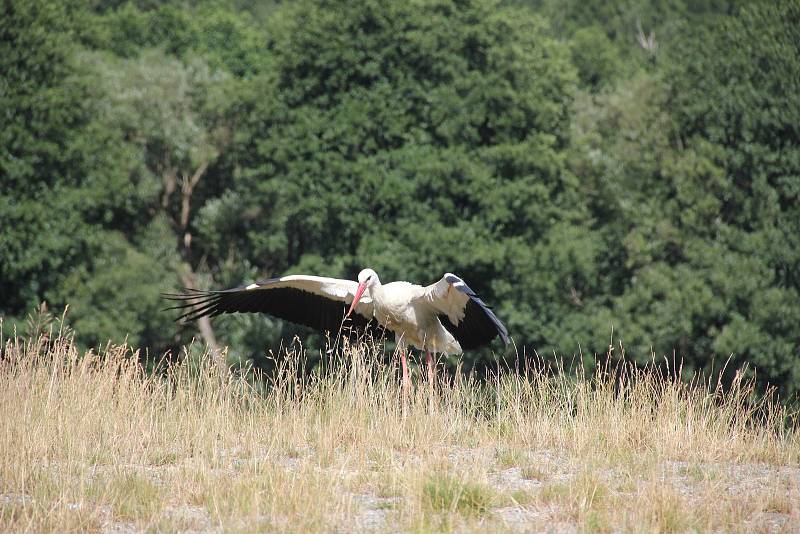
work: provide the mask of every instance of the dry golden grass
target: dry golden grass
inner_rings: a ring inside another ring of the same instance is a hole
[[[542,372],[503,376],[483,385],[464,377],[447,384],[417,380],[404,410],[396,369],[379,364],[375,347],[348,347],[321,372],[301,381],[294,366],[288,364],[266,388],[258,388],[211,357],[172,366],[164,374],[147,375],[123,346],[81,356],[68,336],[6,341],[0,359],[0,530],[20,532],[75,531],[138,532],[270,531],[281,532],[451,531],[680,532],[692,531],[785,532],[800,531],[800,441],[782,406],[756,396],[738,380],[729,391],[658,379],[655,374],[624,367],[586,379]]]

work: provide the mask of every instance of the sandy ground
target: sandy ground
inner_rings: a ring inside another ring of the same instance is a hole
[[[527,466],[534,466],[535,477],[531,477],[531,470],[518,466],[503,466],[496,460],[496,451],[478,448],[456,448],[446,453],[453,470],[475,470],[476,465],[487,466],[480,470],[486,483],[499,494],[528,496],[525,502],[503,502],[491,508],[477,523],[492,532],[498,527],[510,532],[529,533],[571,533],[585,530],[558,499],[540,498],[552,486],[568,487],[575,477],[589,473],[619,498],[638,491],[643,480],[631,479],[631,473],[608,468],[589,471],[576,460],[553,450],[522,451]],[[706,498],[710,489],[732,497],[773,491],[781,503],[772,510],[756,512],[741,526],[741,532],[800,532],[800,519],[796,514],[800,504],[797,491],[800,486],[800,467],[756,464],[694,463],[667,461],[655,466],[660,485],[683,496],[689,505],[696,499]],[[314,464],[321,471],[335,470],[341,481],[341,491],[348,495],[356,512],[352,524],[334,530],[354,533],[403,532],[395,518],[404,505],[403,497],[382,495],[377,491],[361,490],[353,492],[348,482],[361,474],[342,467],[348,463],[334,460],[326,467],[319,466],[313,450],[309,448],[289,457],[252,456],[240,459],[234,450],[222,455],[226,459],[219,471],[232,475],[251,464],[266,462],[280,466],[289,472]],[[198,505],[168,504],[163,511],[169,524],[179,525],[181,532],[212,533],[228,530],[214,524],[208,510]],[[186,467],[191,459],[164,466],[136,465],[91,467],[95,473],[122,469],[142,475],[159,484],[172,470]],[[108,506],[97,509],[103,517],[101,531],[107,534],[131,534],[144,531],[131,522],[115,521]],[[234,529],[246,531],[280,531],[289,526],[283,518],[263,517],[244,521]],[[0,506],[24,506],[31,503],[31,496],[15,493],[0,494]],[[411,452],[395,452],[391,462],[400,468],[420,462],[419,457]],[[625,527],[611,524],[596,529],[605,532],[625,532]],[[93,506],[86,503],[66,503],[67,507]]]

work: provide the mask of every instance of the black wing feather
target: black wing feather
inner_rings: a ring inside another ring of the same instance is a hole
[[[440,314],[439,319],[441,323],[456,339],[464,350],[472,350],[488,344],[498,335],[505,344],[509,344],[508,332],[505,326],[492,311],[462,279],[452,275],[445,278],[455,289],[465,294],[469,297],[465,307],[463,319],[456,325],[451,322],[446,314]]]
[[[185,294],[163,294],[163,298],[181,303],[166,309],[187,310],[176,319],[190,322],[206,316],[215,317],[224,313],[243,313],[260,312],[298,324],[304,325],[323,332],[338,332],[342,326],[348,306],[345,302],[332,299],[296,288],[284,287],[269,289],[248,289],[242,287],[228,290],[206,291],[187,289]],[[344,323],[344,327],[370,331],[373,335],[382,336],[385,330],[375,320],[371,321],[355,312]]]

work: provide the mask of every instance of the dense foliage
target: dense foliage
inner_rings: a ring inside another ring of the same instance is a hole
[[[612,335],[636,361],[683,359],[687,370],[751,365],[759,380],[794,395],[800,382],[800,8],[796,2],[589,2],[307,1],[287,3],[193,1],[77,2],[12,0],[3,6],[0,45],[0,307],[5,335],[24,325],[26,316],[44,300],[54,311],[70,305],[67,318],[86,347],[124,339],[155,357],[195,336],[231,347],[231,357],[265,366],[265,351],[302,330],[264,317],[221,318],[210,325],[179,327],[160,308],[159,293],[182,286],[219,287],[292,271],[352,278],[362,266],[372,266],[385,278],[431,283],[447,270],[459,273],[494,306],[509,327],[520,354],[557,355],[591,364],[594,353],[605,353]],[[515,356],[496,350],[464,355],[468,366]]]

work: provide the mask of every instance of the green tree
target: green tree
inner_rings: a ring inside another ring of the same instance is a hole
[[[576,155],[571,161],[574,172],[584,177],[583,185],[606,242],[601,248],[609,253],[610,305],[595,318],[599,327],[611,324],[632,355],[641,360],[675,354],[685,362],[685,370],[719,368],[732,355],[731,371],[747,362],[756,367],[759,380],[781,386],[784,394],[795,394],[800,344],[795,325],[800,318],[797,269],[798,231],[797,191],[800,175],[797,138],[798,77],[785,74],[799,72],[796,6],[786,3],[746,7],[736,16],[686,30],[683,43],[669,53],[659,74],[641,74],[603,95],[578,99],[573,142]]]
[[[0,247],[0,310],[7,318],[3,326],[9,329],[42,299],[54,310],[71,303],[69,318],[76,324],[79,342],[88,345],[127,338],[130,342],[152,347],[155,354],[179,340],[166,314],[157,314],[160,291],[193,284],[194,271],[204,263],[190,251],[193,231],[190,225],[194,210],[225,189],[227,169],[216,172],[214,165],[232,133],[220,118],[230,99],[225,91],[235,92],[229,72],[247,76],[262,67],[261,58],[253,54],[257,34],[247,19],[210,2],[191,7],[179,4],[102,6],[92,13],[83,4],[42,2],[8,3],[3,14],[2,105],[6,118],[1,135],[3,195],[0,199]]]
[[[214,71],[198,58],[185,62],[156,50],[147,50],[133,58],[125,59],[98,52],[85,52],[81,58],[97,81],[94,98],[97,106],[95,124],[99,130],[111,132],[120,151],[116,164],[129,177],[128,182],[147,193],[147,201],[142,207],[141,219],[126,232],[142,250],[144,257],[133,251],[121,252],[113,247],[105,253],[112,256],[126,255],[127,263],[149,261],[174,275],[161,279],[161,292],[174,290],[174,284],[164,285],[164,281],[179,280],[181,286],[192,287],[206,284],[195,270],[203,264],[193,254],[194,231],[191,225],[194,214],[208,200],[221,194],[227,184],[209,172],[230,140],[230,131],[222,118],[230,76],[223,71]],[[137,277],[146,287],[141,287],[142,298],[152,316],[138,321],[144,327],[157,318],[163,323],[168,315],[156,313],[159,291],[153,291],[152,279]],[[215,349],[217,344],[208,319],[200,324],[204,340]],[[86,280],[86,288],[99,283]],[[110,280],[117,274],[107,273]],[[165,326],[161,335],[170,329]]]
[[[67,304],[80,342],[87,346],[125,338],[157,355],[188,340],[196,327],[178,328],[160,308],[158,292],[182,286],[231,286],[253,278],[297,271],[349,277],[368,264],[385,278],[432,282],[448,269],[460,274],[495,307],[522,351],[561,355],[605,353],[611,329],[638,361],[677,352],[687,370],[708,369],[733,355],[732,369],[750,361],[762,382],[780,384],[784,393],[796,392],[800,355],[800,223],[798,6],[791,1],[747,3],[632,0],[621,2],[490,1],[393,3],[341,0],[282,3],[197,1],[11,2],[4,4],[0,29],[0,181],[0,311],[9,330],[43,299],[55,310]],[[206,342],[230,344],[235,357],[258,359],[301,329],[259,316],[236,316],[198,325]],[[493,357],[490,352],[467,355],[467,364],[484,365]]]
[[[800,321],[800,125],[800,6],[794,1],[755,3],[742,8],[739,14],[711,26],[708,32],[698,32],[685,42],[694,61],[674,63],[675,82],[670,104],[674,106],[680,141],[713,161],[723,172],[723,180],[712,187],[719,212],[714,224],[716,249],[723,248],[723,254],[706,256],[711,272],[726,271],[727,279],[713,278],[715,293],[725,304],[725,319],[706,326],[717,352],[734,354],[736,363],[749,362],[757,367],[762,380],[783,385],[784,392],[795,392],[800,372],[800,336],[796,328]]]
[[[104,131],[98,130],[92,120],[94,110],[90,82],[86,71],[75,59],[77,47],[73,38],[86,16],[76,3],[30,2],[8,2],[4,4],[0,68],[3,78],[0,96],[4,119],[0,133],[0,166],[3,194],[0,199],[0,309],[10,320],[4,323],[4,328],[11,328],[43,299],[57,310],[66,304],[65,295],[71,286],[70,274],[79,271],[92,272],[113,229],[127,229],[148,195],[117,170],[115,162],[121,154]]]
[[[353,276],[362,265],[371,264],[385,279],[406,278],[428,284],[450,269],[461,274],[488,300],[509,299],[501,310],[509,314],[524,297],[494,279],[500,265],[510,266],[502,279],[529,275],[529,265],[512,261],[519,253],[531,258],[530,247],[558,247],[550,233],[581,219],[576,180],[565,171],[564,158],[558,154],[567,142],[571,93],[575,78],[567,50],[546,36],[543,21],[490,2],[472,2],[458,7],[437,1],[412,5],[371,2],[305,2],[283,8],[272,20],[274,70],[249,82],[251,99],[242,109],[240,141],[228,156],[242,166],[231,189],[201,212],[198,223],[210,258],[225,258],[231,248],[246,252],[246,260],[265,275],[309,271],[335,276]],[[534,342],[544,339],[521,313],[509,318],[523,340]],[[531,306],[539,314],[551,305],[541,294]],[[550,292],[558,302],[571,300],[560,288]],[[236,228],[229,222],[234,209],[239,214]]]

